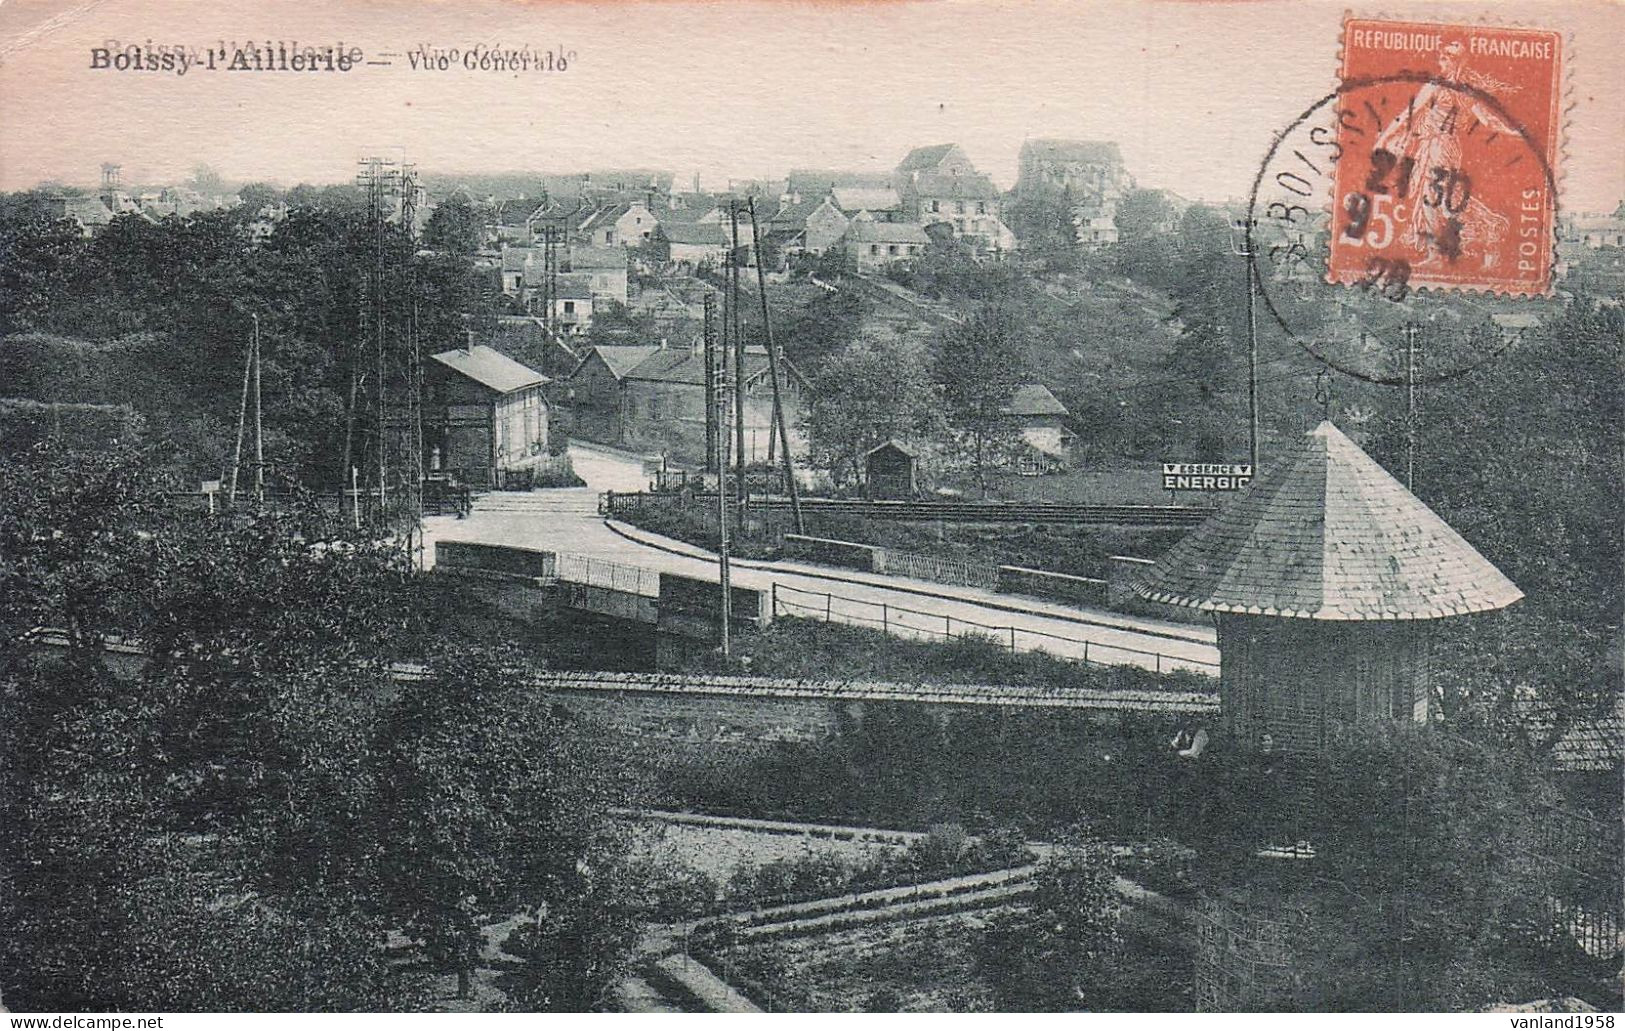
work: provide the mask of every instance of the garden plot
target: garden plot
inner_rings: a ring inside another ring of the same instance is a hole
[[[989,991],[980,980],[974,950],[986,921],[1004,909],[935,916],[859,927],[826,934],[751,941],[726,950],[719,973],[767,1010],[905,1012],[983,1011],[990,1008]]]
[[[854,866],[870,864],[886,855],[901,853],[907,846],[906,840],[893,844],[871,840],[848,840],[804,834],[778,833],[732,827],[650,822],[644,826],[651,828],[643,846],[650,858],[701,872],[719,884],[726,883],[741,867],[760,866],[776,862],[793,862],[815,858],[833,859]]]

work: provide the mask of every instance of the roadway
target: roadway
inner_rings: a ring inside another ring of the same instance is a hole
[[[982,633],[1016,649],[1105,664],[1216,674],[1218,658],[1214,632],[1209,628],[1078,607],[969,588],[792,563],[737,563],[732,574],[737,586],[768,590],[778,584],[779,612],[874,627],[902,637],[942,640],[946,634]],[[648,486],[637,456],[593,446],[571,445],[572,462],[588,487],[516,493],[493,492],[480,497],[468,517],[441,516],[425,518],[426,562],[433,564],[433,543],[442,540],[508,545],[579,554],[612,562],[712,580],[718,577],[715,557],[691,545],[621,524],[608,524],[598,513],[599,492],[643,490]]]

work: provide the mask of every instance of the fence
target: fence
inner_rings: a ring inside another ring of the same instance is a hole
[[[908,638],[950,640],[969,637],[986,639],[1011,651],[1044,651],[1057,656],[1100,665],[1136,665],[1159,673],[1183,670],[1218,676],[1219,663],[1009,625],[994,625],[953,616],[775,583],[772,588],[771,606],[774,619],[780,615],[879,627],[883,632]]]
[[[1557,891],[1546,900],[1547,914],[1554,926],[1567,932],[1588,954],[1599,957],[1617,956],[1622,945],[1622,896],[1625,892],[1619,873],[1625,849],[1620,822],[1553,807],[1541,814],[1537,820],[1538,846],[1533,855],[1556,873]]]
[[[495,470],[494,485],[498,490],[511,491],[526,491],[541,487],[568,485],[583,483],[575,473],[569,454],[543,455],[526,460],[524,464],[513,468],[502,468]]]
[[[1114,525],[1140,527],[1191,527],[1203,522],[1212,512],[1211,508],[1179,506],[1074,504],[1015,502],[879,501],[857,499],[802,498],[803,513],[825,513],[904,521],[937,522],[1066,524],[1083,525]],[[708,512],[716,507],[715,493],[649,494],[610,492],[600,496],[600,513],[611,516],[628,514],[653,505],[700,505]],[[792,506],[787,498],[751,496],[747,501],[747,509],[754,512],[784,512]]]
[[[590,556],[570,553],[559,553],[556,557],[556,574],[559,581],[602,588],[628,594],[635,594],[648,597],[660,597],[660,575],[658,571],[644,567],[623,564]]]
[[[881,548],[875,552],[875,572],[946,584],[993,590],[997,588],[997,573],[993,567],[964,560],[944,558]]]

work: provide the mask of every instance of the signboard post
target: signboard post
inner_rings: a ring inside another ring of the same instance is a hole
[[[1251,463],[1195,463],[1163,462],[1162,467],[1162,488],[1171,492],[1188,491],[1239,491],[1245,489],[1253,479],[1254,467]]]
[[[201,482],[201,492],[206,496],[209,515],[214,515],[216,511],[216,495],[220,492],[222,485],[221,480],[206,480]]]

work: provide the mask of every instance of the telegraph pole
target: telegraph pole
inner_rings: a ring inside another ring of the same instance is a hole
[[[252,340],[246,350],[243,383],[239,411],[239,418],[228,495],[229,502],[234,503],[237,492],[251,383],[254,358],[254,344]]]
[[[1248,327],[1249,369],[1249,457],[1255,479],[1260,474],[1259,459],[1259,437],[1260,429],[1258,383],[1258,346],[1255,295],[1257,291],[1257,274],[1253,256],[1252,232],[1257,223],[1252,219],[1236,220],[1235,226],[1242,230],[1242,242],[1239,247],[1232,241],[1232,251],[1244,259],[1246,270],[1246,307]]]
[[[747,202],[752,231],[752,248],[757,271],[757,278],[772,388],[774,421],[781,447],[787,488],[791,499],[795,532],[799,535],[805,533],[798,488],[795,478],[791,452],[783,406],[781,401],[777,351],[773,335],[766,294],[760,235],[752,196]]]
[[[259,316],[255,313],[251,315],[253,323],[253,333],[251,347],[255,434],[255,490],[256,500],[263,502],[264,494],[264,460],[261,380],[261,353],[259,323]]]
[[[703,338],[705,395],[705,471],[720,473],[724,467],[718,460],[718,437],[719,419],[715,399],[718,391],[715,366],[717,349],[716,326],[716,295],[712,292],[707,292],[703,301]]]
[[[719,539],[720,633],[721,652],[724,658],[731,657],[731,582],[729,558],[729,522],[727,485],[729,438],[727,431],[729,377],[728,372],[729,355],[726,346],[726,321],[724,321],[724,347],[720,349],[709,346],[712,338],[708,331],[706,353],[707,379],[715,389],[707,395],[707,406],[710,412],[708,423],[719,429],[714,438],[716,465],[718,476],[717,492]],[[714,301],[708,295],[706,312],[709,317],[714,307]],[[708,317],[706,326],[709,332],[711,321]]]
[[[1418,409],[1416,374],[1418,325],[1409,321],[1404,328],[1405,343],[1404,374],[1406,405],[1406,487],[1414,493],[1414,476],[1417,447]]]
[[[732,384],[734,411],[738,511],[736,516],[740,531],[744,531],[748,498],[746,478],[745,396],[746,384],[745,347],[739,301],[739,271],[737,265],[737,256],[739,245],[739,225],[737,200],[730,200],[731,248],[727,264],[729,293],[728,302],[733,329],[733,366]]]

